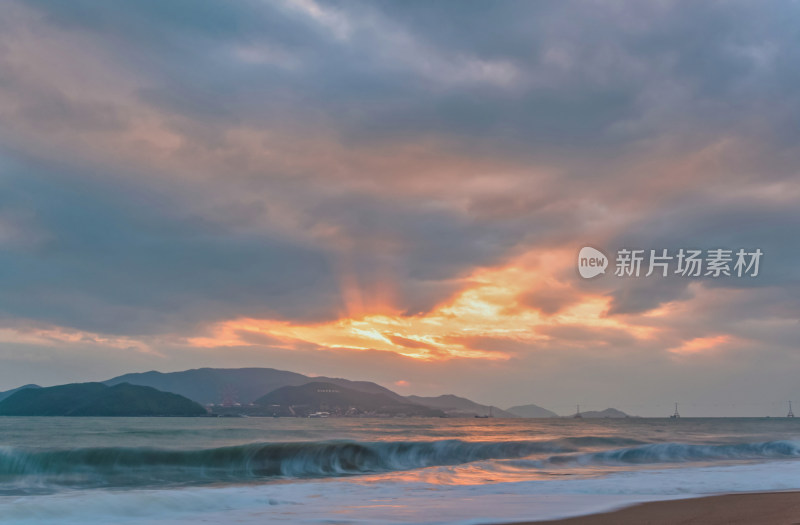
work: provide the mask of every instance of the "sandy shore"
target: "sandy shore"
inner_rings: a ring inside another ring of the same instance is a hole
[[[533,525],[717,525],[800,525],[800,492],[781,492],[776,493],[736,494],[689,499],[654,502],[637,505],[612,512],[559,520],[527,522]],[[513,525],[524,525],[518,522]]]

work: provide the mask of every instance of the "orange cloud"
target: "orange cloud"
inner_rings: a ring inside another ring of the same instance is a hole
[[[681,355],[691,355],[701,353],[705,353],[719,349],[720,347],[729,343],[733,339],[728,335],[715,335],[717,336],[699,337],[683,342],[680,346],[669,349],[670,352]]]
[[[285,321],[245,318],[222,322],[212,327],[210,336],[189,338],[190,345],[205,347],[245,345],[259,336],[266,336],[288,346],[310,343],[321,347],[386,351],[421,360],[441,360],[459,358],[506,360],[513,356],[509,352],[483,348],[474,343],[482,338],[504,339],[535,346],[552,340],[553,328],[588,328],[621,331],[637,339],[650,339],[658,328],[629,324],[617,318],[605,316],[611,298],[602,295],[578,294],[573,302],[552,315],[543,314],[540,309],[520,301],[528,289],[540,287],[543,280],[553,279],[553,273],[571,262],[572,254],[566,252],[559,258],[552,252],[546,256],[549,265],[542,265],[540,259],[529,254],[503,268],[478,270],[466,282],[465,287],[450,300],[429,311],[415,315],[402,315],[383,305],[383,311],[360,311],[332,322],[312,324],[297,324]]]
[[[92,332],[79,330],[53,325],[25,325],[10,327],[0,327],[0,343],[21,344],[46,346],[61,345],[92,345],[127,350],[135,350],[142,353],[162,357],[163,355],[146,342],[141,340],[123,336],[113,336]]]

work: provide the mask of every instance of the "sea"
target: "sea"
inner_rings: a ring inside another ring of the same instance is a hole
[[[70,418],[0,417],[0,524],[252,524],[279,523],[318,524],[492,524],[566,517],[604,511],[640,502],[693,497],[719,493],[800,490],[800,419],[570,419],[166,418]]]

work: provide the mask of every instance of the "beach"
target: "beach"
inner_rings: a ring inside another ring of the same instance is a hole
[[[644,503],[609,512],[564,519],[515,523],[514,525],[534,524],[539,525],[615,525],[632,524],[665,525],[793,525],[800,523],[800,492],[779,492],[769,493],[730,494],[706,497]]]

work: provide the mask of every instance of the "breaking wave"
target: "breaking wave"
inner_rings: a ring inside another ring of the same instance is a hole
[[[678,463],[728,461],[784,459],[800,458],[800,442],[796,441],[781,440],[765,442],[732,444],[703,444],[663,443],[643,444],[638,446],[578,454],[556,455],[544,459],[511,461],[511,465],[523,468],[543,468],[555,466],[571,467],[592,466],[618,466]]]
[[[606,437],[579,437],[545,441],[475,442],[448,440],[421,442],[364,442],[346,441],[279,443],[261,443],[200,450],[181,450],[115,447],[47,450],[32,450],[17,448],[0,448],[0,486],[23,487],[73,486],[77,488],[182,485],[224,482],[244,482],[256,480],[331,477],[408,470],[436,466],[447,466],[487,460],[506,460],[520,468],[540,468],[579,465],[615,465],[757,459],[784,459],[800,457],[800,442],[782,441],[720,445],[707,445],[672,443],[645,443],[629,439]]]

